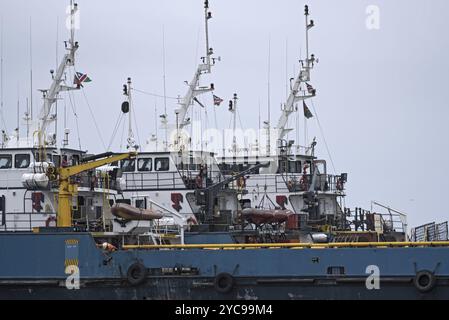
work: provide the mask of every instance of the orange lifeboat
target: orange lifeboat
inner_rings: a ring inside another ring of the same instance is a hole
[[[111,209],[111,213],[115,216],[123,219],[129,221],[150,221],[162,219],[165,216],[160,212],[148,209],[140,209],[130,205],[121,203],[114,205]]]
[[[294,213],[289,210],[267,210],[248,208],[249,209],[244,209],[242,213],[245,220],[256,225],[268,224],[279,223],[283,223],[288,221],[288,217]]]

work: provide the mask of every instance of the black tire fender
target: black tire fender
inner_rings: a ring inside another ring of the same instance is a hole
[[[219,293],[224,294],[230,293],[233,289],[235,284],[235,280],[233,276],[228,273],[219,273],[215,278],[214,282],[214,286],[215,290]]]
[[[134,263],[128,268],[127,275],[127,279],[129,283],[133,286],[136,286],[142,284],[145,280],[147,276],[147,270],[145,266],[143,264],[139,263]]]
[[[419,272],[418,272],[415,277],[414,282],[415,287],[421,292],[423,293],[427,293],[431,291],[435,288],[436,284],[436,278],[433,272],[431,272],[427,270],[423,270]]]

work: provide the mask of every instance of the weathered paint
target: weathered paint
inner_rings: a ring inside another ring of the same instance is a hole
[[[86,233],[67,233],[39,234],[26,233],[20,234],[0,234],[0,298],[64,298],[171,299],[374,299],[380,298],[419,299],[449,299],[449,247],[386,247],[301,249],[275,248],[236,250],[203,249],[195,248],[187,250],[123,250],[108,254],[98,249],[91,235]],[[128,268],[138,261],[151,270],[190,268],[196,271],[189,275],[176,275],[150,274],[142,285],[134,288],[127,283],[126,276]],[[66,277],[67,243],[77,243],[77,258],[71,248],[70,259],[77,259],[82,284],[80,290],[67,290],[64,285]],[[438,277],[438,285],[431,293],[421,294],[412,283],[417,271],[430,270]],[[214,278],[221,273],[230,273],[237,283],[229,294],[220,294],[213,289]],[[367,266],[377,265],[381,272],[381,290],[366,290]],[[344,275],[328,275],[328,267],[344,267]]]

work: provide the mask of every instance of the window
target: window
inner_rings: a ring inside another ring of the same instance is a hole
[[[12,167],[12,156],[10,155],[0,155],[0,169],[8,169]]]
[[[289,173],[301,173],[302,168],[301,163],[301,161],[289,161]]]
[[[30,163],[30,155],[28,154],[18,154],[16,155],[15,156],[15,168],[20,169],[24,169],[29,167]]]
[[[4,195],[0,197],[0,210],[1,212],[5,212],[6,210],[6,199]]]
[[[61,156],[59,155],[54,155],[53,158],[53,162],[55,166],[56,167],[60,167],[61,165]]]
[[[142,209],[146,209],[146,199],[137,199],[136,201],[135,199],[136,208]]]
[[[121,161],[121,167],[123,172],[135,172],[135,159],[126,159]]]
[[[140,158],[138,161],[138,171],[143,172],[147,172],[152,171],[152,159],[150,158]]]
[[[280,160],[279,163],[278,173],[286,173],[287,171],[287,161],[283,160]]]
[[[155,161],[155,171],[161,172],[162,171],[169,171],[169,167],[170,161],[169,163],[169,158],[156,158]]]
[[[73,155],[71,156],[72,164],[73,165],[78,165],[80,161],[80,156],[78,155]]]

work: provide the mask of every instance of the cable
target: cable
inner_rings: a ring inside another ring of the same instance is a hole
[[[123,148],[123,140],[125,128],[125,123],[124,121],[122,128],[122,133],[120,141],[120,150],[124,149]]]
[[[84,90],[84,88],[81,89],[83,90],[81,90],[85,99],[87,105],[89,109],[93,121],[98,134],[103,146],[105,150],[106,152],[107,150],[107,149],[102,136],[101,133],[101,132],[97,123],[91,107],[86,94]]]
[[[2,107],[0,109],[0,115],[4,129],[5,129],[5,132],[8,132],[5,119],[4,117],[3,108],[3,104]]]
[[[119,115],[119,117],[118,118],[112,134],[108,148],[108,150],[110,150],[112,146],[114,140],[120,126],[120,124],[123,118],[123,114],[120,110]]]
[[[160,98],[165,98],[174,100],[178,100],[178,97],[171,97],[158,94],[148,92],[141,90],[140,90],[133,88],[134,91],[147,95]]]
[[[313,99],[311,99],[311,102],[313,110],[315,114],[318,125],[325,144],[326,149],[330,160],[334,171],[334,174],[337,174],[337,171],[335,167],[334,162],[327,143],[325,135],[320,122],[319,119],[316,109],[314,105]]]
[[[72,111],[74,115],[76,124],[78,140],[79,148],[79,150],[82,150],[81,144],[80,133],[78,120],[78,116],[75,109],[74,102],[75,101],[72,101],[71,93],[70,90],[67,94],[69,98],[70,103]]]
[[[140,138],[139,130],[139,126],[138,126],[136,118],[136,113],[134,108],[133,116],[136,129],[137,137],[140,148],[142,146]]]

